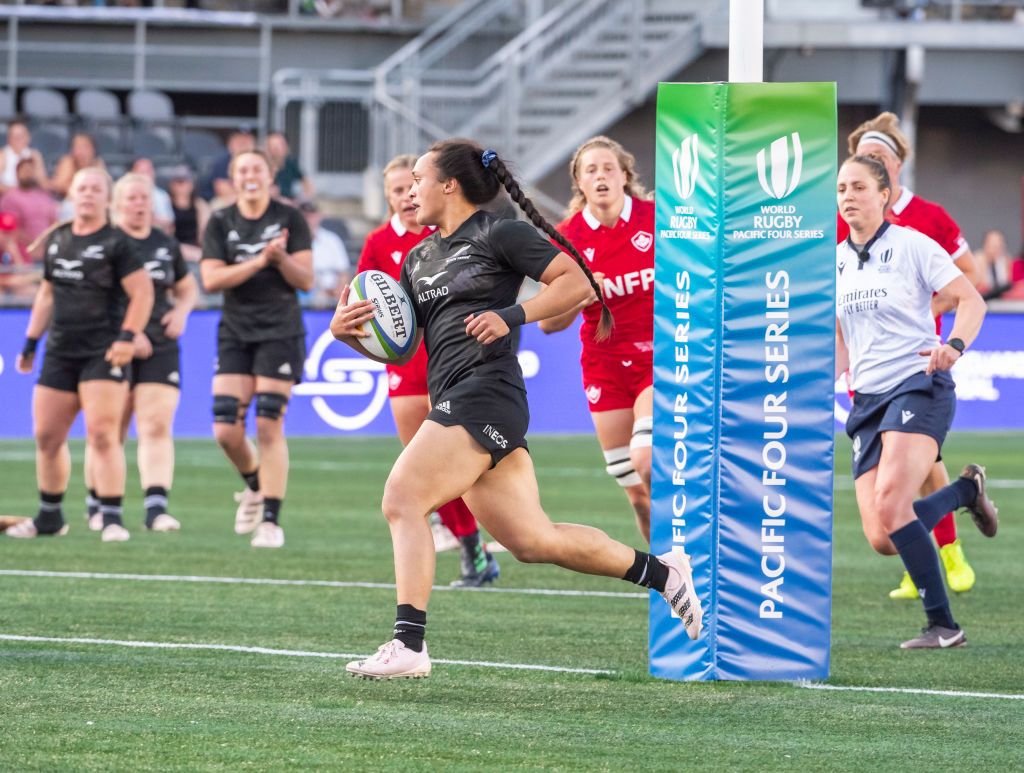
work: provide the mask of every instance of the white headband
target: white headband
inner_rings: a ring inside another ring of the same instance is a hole
[[[858,140],[858,151],[861,145],[870,142],[876,142],[885,146],[891,150],[898,157],[902,156],[896,144],[891,137],[883,133],[876,131],[868,131]]]

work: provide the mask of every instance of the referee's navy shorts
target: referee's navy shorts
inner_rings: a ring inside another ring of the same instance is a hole
[[[529,448],[525,437],[529,422],[529,411],[526,391],[522,386],[498,375],[492,374],[486,377],[471,376],[445,390],[436,399],[427,418],[443,426],[461,426],[490,454],[493,468],[506,456],[518,448]]]
[[[882,447],[881,433],[891,431],[926,435],[935,439],[940,451],[953,420],[956,405],[955,386],[949,371],[936,371],[929,375],[922,372],[913,375],[887,392],[879,394],[855,393],[851,410],[846,425],[846,431],[853,441],[852,470],[854,480],[879,464]]]

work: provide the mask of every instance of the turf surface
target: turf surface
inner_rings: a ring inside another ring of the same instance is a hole
[[[141,529],[142,506],[129,448],[128,544],[102,544],[82,519],[81,446],[74,443],[75,476],[64,508],[73,530],[63,539],[0,540],[0,570],[331,581],[327,584],[264,584],[1,574],[0,635],[92,640],[87,642],[0,640],[0,686],[5,720],[0,739],[0,769],[13,771],[444,770],[900,770],[950,764],[966,770],[1024,770],[1024,699],[909,693],[926,690],[1024,696],[1020,591],[1024,583],[1024,439],[1020,435],[957,434],[948,439],[944,455],[953,474],[968,460],[986,464],[1001,513],[1000,534],[988,541],[961,515],[961,538],[978,575],[976,589],[953,599],[953,611],[969,635],[969,647],[954,651],[909,653],[895,646],[915,633],[923,620],[918,603],[889,601],[887,594],[901,576],[898,561],[874,555],[861,534],[847,468],[848,444],[839,440],[834,565],[832,686],[899,688],[905,692],[822,691],[784,683],[669,683],[646,675],[646,600],[624,583],[501,559],[499,587],[599,591],[629,594],[623,597],[443,591],[431,599],[428,641],[433,658],[482,664],[436,663],[430,679],[374,684],[346,676],[343,658],[299,654],[366,655],[389,636],[394,610],[394,589],[339,585],[393,582],[389,537],[378,508],[382,485],[398,447],[393,439],[291,439],[292,475],[282,516],[288,544],[280,551],[256,551],[231,530],[237,479],[212,441],[180,441],[171,512],[184,523],[180,534],[150,534]],[[554,519],[590,523],[639,548],[641,544],[624,497],[607,476],[594,438],[536,436],[531,442],[545,508]],[[35,506],[33,447],[25,441],[2,441],[3,512],[30,514]],[[292,653],[126,646],[97,640],[264,648]],[[585,674],[488,666],[485,662],[602,670],[614,673]],[[458,556],[448,552],[438,557],[438,585],[457,577]]]

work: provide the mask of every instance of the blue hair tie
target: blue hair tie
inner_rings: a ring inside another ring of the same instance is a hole
[[[489,168],[491,162],[496,159],[498,154],[492,149],[488,149],[483,152],[482,157],[482,163],[485,168]]]

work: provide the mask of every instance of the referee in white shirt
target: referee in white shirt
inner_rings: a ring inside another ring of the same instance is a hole
[[[840,167],[837,189],[838,213],[850,225],[850,236],[837,247],[837,375],[849,367],[854,398],[846,429],[853,442],[852,469],[865,536],[876,551],[887,556],[898,553],[919,591],[928,621],[920,636],[900,644],[907,649],[933,649],[964,646],[967,638],[952,616],[937,553],[928,535],[938,520],[951,511],[965,506],[984,535],[995,536],[998,511],[986,496],[984,470],[975,463],[966,466],[957,481],[915,502],[914,497],[938,456],[955,411],[955,389],[949,370],[979,331],[986,307],[979,294],[935,241],[915,231],[885,222],[884,215],[893,191],[884,165],[870,156],[853,156]],[[930,310],[933,292],[957,312],[950,338],[944,345],[936,335]]]

